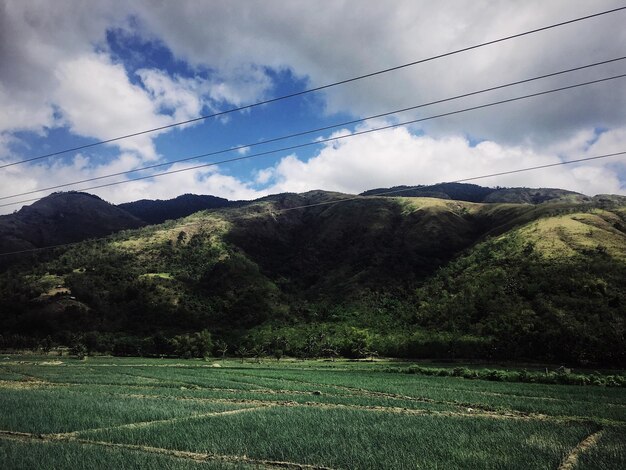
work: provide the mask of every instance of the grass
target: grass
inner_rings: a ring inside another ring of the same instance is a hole
[[[556,468],[589,436],[601,430],[601,436],[594,445],[576,452],[577,468],[625,468],[626,397],[620,388],[513,383],[388,373],[389,362],[371,363],[308,361],[261,362],[219,361],[221,368],[205,361],[132,358],[90,358],[86,361],[32,356],[0,358],[0,447],[0,468],[275,468],[278,462],[286,469],[305,464],[320,468]]]
[[[61,443],[40,441],[28,442],[14,441],[7,444],[0,441],[0,461],[9,464],[4,468],[10,468],[14,470],[31,470],[35,468],[70,468],[76,470],[91,470],[95,468],[110,469],[164,469],[191,470],[247,468],[254,468],[247,465],[234,466],[223,462],[199,462],[192,460],[115,448],[109,448],[98,445],[92,445],[81,443]]]
[[[460,418],[425,416],[418,417],[351,410],[319,410],[294,407],[271,409],[229,417],[219,417],[196,421],[188,425],[158,425],[148,428],[92,433],[90,437],[99,440],[141,445],[149,445],[203,453],[242,453],[253,458],[279,460],[350,469],[387,468],[434,468],[444,463],[449,468],[538,468],[555,467],[566,452],[591,431],[590,425],[560,427],[556,424],[540,422],[516,422],[479,418]]]
[[[0,414],[0,429],[10,431],[40,433],[59,433],[139,422],[151,421],[188,416],[213,411],[223,411],[237,408],[237,405],[227,405],[219,403],[197,403],[162,399],[158,400],[143,400],[135,398],[128,398],[100,393],[78,392],[53,387],[37,389],[0,389],[0,409],[12,411]]]
[[[525,240],[532,240],[539,251],[547,257],[573,256],[582,250],[593,250],[600,245],[613,257],[622,260],[626,259],[624,254],[623,243],[623,234],[612,225],[621,219],[611,212],[598,210],[594,213],[576,213],[541,219],[528,224],[519,231]]]
[[[578,469],[592,468],[596,469],[609,470],[620,468],[626,468],[626,436],[626,432],[623,428],[619,429],[610,430],[604,433],[595,447],[589,450],[581,456],[579,463]]]

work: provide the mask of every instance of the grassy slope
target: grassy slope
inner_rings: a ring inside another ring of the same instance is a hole
[[[582,361],[612,356],[615,363],[626,361],[624,348],[626,291],[622,282],[626,277],[626,236],[620,228],[623,220],[618,211],[592,210],[588,212],[577,212],[540,218],[479,244],[447,266],[426,284],[418,293],[421,301],[418,316],[423,323],[451,330],[470,331],[479,335],[494,335],[500,338],[498,348],[519,348],[513,355],[530,357],[539,351],[548,359],[559,360],[575,357]],[[588,357],[590,351],[596,351],[597,357]]]

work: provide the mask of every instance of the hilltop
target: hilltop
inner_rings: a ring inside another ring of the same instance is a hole
[[[102,237],[121,230],[141,227],[147,223],[129,213],[91,194],[77,192],[53,193],[52,194],[12,214],[0,216],[0,253],[80,241],[89,238]]]
[[[185,194],[169,200],[152,200],[144,199],[127,203],[118,204],[118,207],[149,224],[158,224],[170,220],[181,218],[202,210],[229,207],[240,205],[243,203],[236,201],[230,201],[226,199],[208,195]]]

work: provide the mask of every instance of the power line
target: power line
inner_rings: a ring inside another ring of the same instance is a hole
[[[548,94],[580,87],[588,85],[626,77],[626,74],[618,75],[549,90],[507,99],[426,117],[411,120],[389,125],[356,132],[350,134],[322,139],[272,150],[204,164],[133,178],[127,180],[119,181],[78,189],[80,191],[85,191],[118,185],[163,176],[214,166],[221,164],[244,160],[291,150],[312,146],[380,131],[399,127],[476,110]],[[36,201],[44,197],[39,197],[4,204],[0,204],[0,207],[4,207]]]
[[[269,139],[259,142],[244,144],[211,152],[173,160],[166,162],[109,174],[61,184],[0,197],[0,200],[8,199],[66,187],[133,173],[146,170],[153,169],[173,164],[207,157],[262,145],[324,131],[339,127],[357,124],[370,120],[410,111],[429,106],[472,96],[538,80],[611,63],[626,59],[626,55],[618,58],[606,60],[538,76],[508,83],[458,95],[392,111],[378,114],[358,119],[282,136]]]
[[[519,173],[583,162],[608,158],[622,155],[626,155],[626,150],[618,152],[558,162],[556,163],[533,166],[506,171],[448,181],[448,183],[460,183],[493,177]],[[362,199],[368,199],[378,197],[383,195],[396,194],[408,191],[412,191],[416,189],[415,187],[404,188],[386,191],[369,196],[357,196],[341,199],[279,209],[271,210],[271,214],[275,214],[295,210],[319,206],[332,205],[340,203]],[[0,256],[5,256],[29,253],[57,248],[74,246],[94,240],[94,239],[77,242],[67,243],[3,253],[0,253]],[[179,225],[178,228],[204,224],[204,222],[193,222],[187,224]],[[419,186],[420,191],[421,190],[436,186],[441,183]]]
[[[601,16],[618,12],[626,9],[626,6],[620,7],[584,16],[504,37],[421,59],[400,65],[316,87],[243,106],[238,107],[215,113],[150,129],[96,142],[28,158],[15,162],[0,165],[0,169],[80,150],[118,141],[129,138],[175,127],[228,114],[239,111],[251,109],[259,106],[319,91],[394,71],[450,56],[517,38]]]

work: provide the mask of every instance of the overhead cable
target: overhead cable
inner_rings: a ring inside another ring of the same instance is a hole
[[[392,67],[361,75],[319,86],[246,105],[199,117],[124,135],[70,148],[68,148],[45,154],[26,158],[21,160],[0,165],[0,169],[64,154],[130,138],[176,127],[245,110],[310,93],[321,91],[333,87],[380,75],[469,51],[491,45],[571,24],[626,10],[626,5],[612,9],[560,22],[492,40],[465,47]]]
[[[127,170],[60,184],[0,197],[1,200],[38,193],[109,178],[162,167],[182,162],[199,159],[245,149],[315,133],[365,122],[371,120],[389,116],[455,100],[468,97],[547,78],[624,60],[626,56],[616,58],[563,70],[487,88],[450,97],[403,108],[358,119],[348,121],[268,139],[262,141],[244,144],[197,155],[185,157],[164,162]]]
[[[431,120],[494,106],[553,93],[626,77],[626,73],[618,75],[539,92],[493,102],[435,115],[355,132],[348,134],[321,139],[268,151],[251,154],[225,160],[197,165],[129,179],[78,189],[78,191],[85,191],[118,185],[153,178],[209,167],[231,162],[245,160],[278,153],[341,140],[371,133],[405,126]],[[9,203],[0,204],[0,208],[40,200],[44,196],[36,198],[26,199]]]

